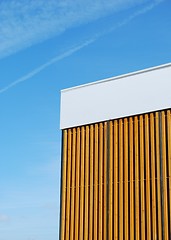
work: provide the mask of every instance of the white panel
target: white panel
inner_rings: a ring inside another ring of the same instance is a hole
[[[128,116],[149,112],[167,108],[171,108],[171,64],[168,64],[157,67],[113,78],[108,79],[90,84],[82,85],[82,86],[64,90],[61,93],[61,120],[60,125],[61,129],[93,123]]]

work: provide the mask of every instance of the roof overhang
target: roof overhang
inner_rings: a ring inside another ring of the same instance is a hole
[[[85,125],[97,122],[100,122],[108,120],[150,112],[164,109],[171,108],[171,63],[163,65],[131,73],[87,84],[72,88],[66,89],[61,91],[61,103],[60,124],[60,128],[64,129],[72,127]]]

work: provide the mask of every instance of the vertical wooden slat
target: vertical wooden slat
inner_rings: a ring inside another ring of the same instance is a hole
[[[168,143],[168,174],[169,180],[168,178],[169,184],[169,203],[170,207],[169,216],[170,222],[169,220],[170,226],[170,232],[171,230],[171,112],[169,109],[167,112],[167,127]]]
[[[67,130],[63,130],[63,157],[62,162],[63,160],[62,165],[62,182],[61,203],[62,207],[61,212],[61,223],[60,228],[61,226],[60,235],[60,240],[64,240],[65,238],[65,215],[66,199],[66,178],[67,162]]]
[[[150,193],[150,166],[149,149],[149,123],[148,114],[145,114],[145,150],[146,168],[146,221],[147,235],[147,239],[151,239],[151,210]]]
[[[158,112],[132,117],[111,121],[103,123],[63,130],[63,160],[62,171],[61,202],[61,215],[60,240],[106,240],[139,239],[143,240],[147,239],[162,239],[162,228],[165,240],[170,240],[171,218],[171,110],[161,111],[161,121]],[[109,158],[109,164],[108,181],[107,179],[107,154]]]
[[[79,221],[80,219],[79,232],[79,239],[83,239],[83,219],[84,215],[83,217],[84,203],[84,169],[85,153],[85,131],[84,127],[81,127],[81,162],[80,166],[81,164],[80,179],[80,216],[78,217],[80,217]]]
[[[133,240],[134,240],[134,166],[133,149],[133,120],[131,116],[129,119],[129,154],[130,170],[130,206],[129,204],[130,210],[130,239]]]
[[[118,180],[119,182],[118,177],[118,121],[116,120],[114,120],[114,239],[117,240],[118,240]]]
[[[103,160],[104,158],[103,165],[103,182],[104,186],[103,197],[104,198],[103,203],[103,240],[107,240],[107,122],[105,122],[104,125],[104,156]]]
[[[102,193],[103,185],[103,178],[102,180],[103,174],[103,125],[101,122],[99,125],[99,205],[98,222],[99,222],[98,227],[98,240],[102,240],[103,234],[102,215],[103,197]]]
[[[164,223],[164,239],[167,240],[169,239],[168,226],[168,207],[167,184],[167,174],[166,157],[166,131],[165,116],[165,112],[163,111],[161,112],[162,120],[162,155],[163,173],[163,201]]]
[[[161,181],[160,174],[161,176],[160,169],[160,147],[159,124],[159,115],[157,111],[155,114],[155,128],[156,138],[155,136],[156,142],[155,140],[156,148],[156,159],[157,175],[157,212],[158,218],[157,216],[158,221],[158,225],[157,223],[158,229],[158,238],[159,240],[162,239],[162,222],[161,205]]]
[[[71,172],[72,170],[71,176],[72,180],[71,178],[71,209],[70,226],[70,240],[73,240],[74,238],[74,219],[75,205],[74,207],[75,201],[75,162],[76,146],[76,130],[77,129],[73,128],[72,135],[72,159],[71,164],[72,166],[71,170],[72,168]]]
[[[121,118],[119,121],[119,239],[122,240],[123,240],[123,122]]]
[[[94,240],[98,239],[97,238],[97,232],[98,218],[97,220],[98,216],[98,124],[95,124],[95,149],[94,166],[94,230],[93,228],[94,234]]]
[[[71,137],[71,129],[69,129],[68,132],[68,155],[67,160],[68,158],[67,165],[67,193],[66,210],[66,225],[65,240],[68,240],[70,235],[69,227],[70,225],[70,201],[71,195],[70,197],[71,187],[70,189],[71,185],[71,156],[71,142],[72,144]]]
[[[139,218],[140,214],[139,209],[139,146],[138,133],[139,135],[138,128],[138,116],[134,117],[134,131],[135,147],[135,231],[136,240],[138,240],[140,237],[139,231],[140,229],[140,223]]]
[[[139,119],[140,123],[140,189],[141,195],[140,193],[141,199],[141,240],[145,240],[145,203],[144,180],[145,176],[144,175],[144,124],[143,117],[141,114]]]
[[[154,136],[154,117],[152,112],[150,115],[150,133],[151,151],[151,182],[152,190],[151,188],[152,194],[152,226],[152,236],[153,240],[156,240],[157,236],[156,227],[156,186],[155,181],[156,183],[155,177],[156,179],[155,172],[155,153]]]
[[[110,134],[109,139],[109,195],[108,197],[109,201],[109,205],[108,203],[109,208],[108,212],[109,212],[108,228],[108,232],[109,240],[113,240],[113,222],[113,123],[114,122],[110,121],[109,126],[110,129],[109,130]]]
[[[84,240],[88,240],[88,214],[89,210],[88,205],[88,201],[89,193],[88,195],[89,189],[89,126],[86,126],[86,146],[85,155],[86,153],[85,158],[85,199],[84,216]]]
[[[76,142],[77,140],[76,147],[76,187],[75,204],[75,226],[74,224],[75,228],[75,239],[73,240],[79,240],[78,229],[79,231],[79,209],[80,201],[79,203],[80,187],[80,127],[78,127],[77,130],[77,138]]]
[[[126,117],[124,120],[124,239],[127,240],[129,239],[128,232],[128,122]]]
[[[89,207],[89,239],[92,240],[93,240],[93,170],[94,154],[94,127],[92,124],[90,127],[90,164],[89,162],[90,166],[90,180],[89,197],[89,202],[90,200]]]

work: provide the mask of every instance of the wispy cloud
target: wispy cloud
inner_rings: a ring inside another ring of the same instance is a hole
[[[104,31],[97,34],[90,39],[81,44],[76,46],[77,47],[73,47],[67,51],[53,58],[49,61],[30,72],[24,76],[20,78],[8,85],[3,88],[0,89],[0,94],[5,92],[11,88],[31,78],[51,65],[69,56],[85,47],[94,42],[102,36],[111,32],[120,27],[124,26],[124,25],[129,23],[132,20],[140,15],[144,14],[152,9],[159,4],[165,0],[154,0],[156,1],[152,1],[152,3],[139,10],[128,17],[122,21],[114,25],[110,28]]]
[[[123,10],[133,6],[152,1],[153,0],[92,0],[47,0],[24,0],[2,0],[0,3],[0,58],[2,58],[16,52],[52,37],[58,35],[62,33],[69,28],[77,26],[96,20],[109,14]]]
[[[0,222],[7,222],[11,219],[10,218],[9,216],[4,214],[0,214]]]

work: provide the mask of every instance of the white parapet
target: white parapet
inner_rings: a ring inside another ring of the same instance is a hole
[[[61,103],[60,124],[60,128],[64,129],[72,127],[85,125],[103,121],[113,119],[145,113],[164,109],[171,108],[171,63],[163,65],[131,73],[87,84],[72,88],[61,90]]]

